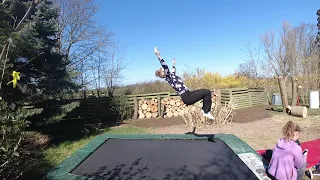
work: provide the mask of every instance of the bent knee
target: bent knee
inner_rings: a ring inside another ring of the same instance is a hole
[[[212,92],[208,89],[204,90],[206,91],[206,94],[211,96]]]

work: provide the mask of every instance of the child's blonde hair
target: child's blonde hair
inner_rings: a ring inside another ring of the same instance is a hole
[[[155,71],[155,76],[161,78],[165,77],[164,74],[163,70],[164,72],[163,68],[161,68]]]
[[[288,139],[288,141],[291,140],[294,136],[294,132],[301,132],[301,128],[298,124],[291,122],[293,121],[288,121],[284,127],[282,129],[283,134],[287,141]]]

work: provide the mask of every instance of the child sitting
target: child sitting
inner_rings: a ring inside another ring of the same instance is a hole
[[[268,173],[271,179],[286,180],[301,180],[306,170],[307,163],[306,162],[306,158],[307,154],[303,154],[301,146],[296,142],[298,140],[301,130],[300,126],[290,121],[282,128],[284,138],[279,139],[273,151],[268,170]]]

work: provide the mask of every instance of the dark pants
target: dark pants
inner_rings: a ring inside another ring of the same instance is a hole
[[[187,105],[191,105],[194,104],[202,99],[203,101],[203,105],[202,110],[206,113],[210,112],[211,110],[212,99],[211,98],[211,91],[207,89],[201,89],[193,91],[188,91],[182,94],[181,97],[182,101]]]

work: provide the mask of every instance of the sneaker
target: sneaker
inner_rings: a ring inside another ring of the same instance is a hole
[[[206,113],[205,114],[203,110],[201,110],[204,116],[212,120],[214,120],[214,117],[209,113],[211,112]]]
[[[311,179],[315,178],[313,177],[316,176],[320,176],[320,169],[315,168],[317,169],[311,169],[313,168],[309,169],[305,172],[306,176],[307,176]]]
[[[162,58],[157,48],[158,47],[154,47],[154,53],[157,55],[158,59],[162,59]]]
[[[159,52],[157,48],[158,47],[154,47],[154,53],[159,57],[161,57]]]

